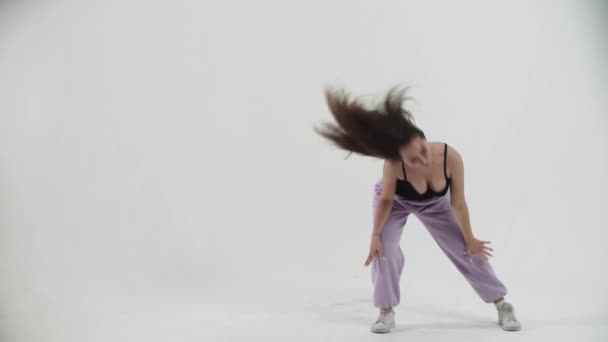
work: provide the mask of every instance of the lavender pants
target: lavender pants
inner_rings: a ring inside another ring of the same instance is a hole
[[[394,307],[400,303],[400,289],[399,284],[404,264],[404,256],[399,244],[403,229],[410,214],[414,214],[423,224],[441,249],[466,279],[484,302],[489,303],[507,294],[506,286],[497,278],[488,260],[479,255],[472,255],[473,263],[467,259],[465,250],[464,237],[451,207],[448,190],[445,196],[419,201],[406,200],[395,194],[391,212],[382,230],[381,237],[385,259],[373,257],[371,274],[373,287],[373,303],[375,307],[382,308]],[[373,210],[374,214],[382,189],[382,178],[376,182],[373,200]]]

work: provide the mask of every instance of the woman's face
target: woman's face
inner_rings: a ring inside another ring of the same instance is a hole
[[[406,165],[413,168],[421,168],[426,167],[430,165],[431,152],[427,140],[419,136],[415,136],[408,144],[401,147],[400,149],[400,153],[403,160]]]

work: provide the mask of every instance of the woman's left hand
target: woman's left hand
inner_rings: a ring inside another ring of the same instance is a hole
[[[465,251],[468,258],[472,263],[472,256],[476,254],[480,255],[487,260],[493,255],[489,252],[494,250],[485,244],[492,243],[489,241],[485,241],[479,240],[474,237],[465,241]]]

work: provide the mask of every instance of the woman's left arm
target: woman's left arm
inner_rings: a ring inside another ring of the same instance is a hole
[[[451,173],[450,196],[451,206],[458,221],[466,242],[474,238],[471,228],[469,214],[464,192],[464,169],[462,157],[455,149],[448,145],[447,161],[447,165]]]
[[[471,255],[478,254],[485,258],[491,257],[493,249],[486,245],[491,241],[484,241],[476,239],[471,230],[468,207],[465,199],[464,190],[464,171],[463,160],[459,153],[448,145],[448,157],[447,164],[451,172],[450,198],[451,202],[451,206],[457,219],[465,241],[465,249],[470,261],[472,261]]]

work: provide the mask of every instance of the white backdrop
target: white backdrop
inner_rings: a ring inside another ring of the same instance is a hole
[[[373,184],[381,175],[381,161],[336,150],[312,131],[313,123],[332,120],[321,93],[325,84],[341,85],[358,95],[380,95],[397,83],[412,86],[410,108],[431,141],[446,141],[461,152],[465,161],[466,192],[475,236],[492,241],[495,252],[491,263],[506,286],[524,330],[516,333],[521,340],[605,341],[608,337],[608,278],[605,269],[608,228],[605,219],[608,166],[608,100],[608,8],[599,1],[313,1],[164,2],[125,0],[121,1],[3,1],[0,6],[0,341],[280,341],[368,341],[377,337],[368,331],[378,312],[372,307],[370,269],[363,267],[369,244]],[[469,340],[476,338],[496,341],[514,336],[497,328],[495,308],[482,302],[414,217],[408,222],[401,244],[407,259],[402,280],[402,303],[396,308],[398,327],[386,338],[403,341]]]

